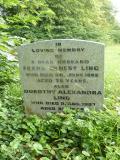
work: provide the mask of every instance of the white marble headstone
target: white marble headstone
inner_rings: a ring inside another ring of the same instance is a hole
[[[84,108],[86,107],[91,108],[95,108],[99,109],[103,106],[104,82],[104,45],[100,43],[88,41],[68,39],[61,39],[57,40],[49,40],[41,41],[27,45],[24,45],[18,48],[20,69],[22,86],[23,86],[24,102],[25,108],[27,113],[39,114],[41,115],[47,112],[58,112],[62,111],[64,107],[77,108]]]

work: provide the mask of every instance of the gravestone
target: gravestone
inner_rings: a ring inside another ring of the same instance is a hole
[[[33,113],[42,115],[48,112],[58,112],[62,111],[64,107],[75,108],[79,108],[81,109],[86,107],[90,108],[94,108],[101,109],[103,104],[104,84],[104,45],[100,43],[88,41],[81,40],[61,39],[56,40],[49,40],[41,41],[34,43],[22,46],[18,48],[21,79],[23,89],[24,101],[24,105],[27,113]]]

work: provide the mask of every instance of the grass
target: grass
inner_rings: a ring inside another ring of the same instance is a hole
[[[113,107],[120,106],[120,100],[119,102],[120,96],[120,45],[112,45],[110,46],[106,46],[105,51],[105,105],[109,107]]]
[[[112,45],[110,46],[106,46],[105,55],[105,77],[109,76],[110,77],[112,76],[114,79],[119,76],[120,76],[120,45]]]

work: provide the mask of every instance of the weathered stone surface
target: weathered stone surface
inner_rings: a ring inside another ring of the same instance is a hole
[[[20,68],[21,78],[22,86],[23,84],[24,103],[27,113],[43,114],[49,111],[52,112],[57,112],[62,111],[64,107],[77,108],[82,108],[86,107],[93,108],[101,108],[103,104],[104,78],[104,45],[99,43],[89,41],[77,40],[72,40],[68,39],[64,40],[61,39],[57,40],[51,40],[41,41],[31,44],[22,46],[18,48]]]

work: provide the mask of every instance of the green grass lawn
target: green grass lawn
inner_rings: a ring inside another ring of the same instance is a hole
[[[110,46],[106,46],[105,51],[105,104],[108,106],[114,107],[115,106],[120,106],[120,100],[119,102],[120,96],[120,45],[110,45],[112,46],[108,45]]]
[[[106,46],[105,53],[105,77],[108,76],[112,77],[111,76],[115,79],[115,78],[120,76],[120,45],[113,45],[109,46]]]

